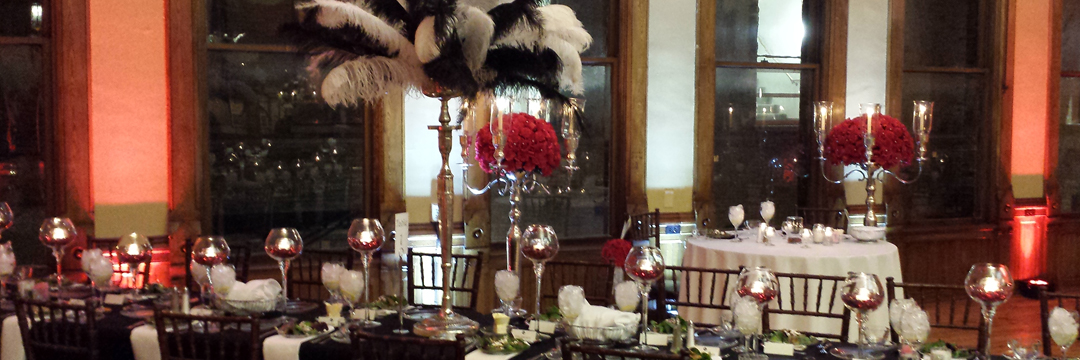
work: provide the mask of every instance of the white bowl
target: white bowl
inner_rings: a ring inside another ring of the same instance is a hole
[[[886,227],[882,226],[871,227],[867,226],[849,226],[848,233],[860,242],[873,242],[881,240],[885,238],[886,231]]]

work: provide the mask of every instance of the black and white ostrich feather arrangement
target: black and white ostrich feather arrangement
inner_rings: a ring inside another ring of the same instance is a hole
[[[549,98],[563,98],[562,91],[580,96],[584,90],[580,55],[593,40],[571,9],[564,5],[552,5],[539,0],[310,0],[296,6],[302,13],[299,23],[288,30],[300,41],[303,51],[311,55],[309,69],[315,80],[320,81],[323,98],[332,106],[356,104],[358,100],[374,100],[395,89],[424,89],[434,85],[471,97],[483,92],[503,93],[532,88]]]

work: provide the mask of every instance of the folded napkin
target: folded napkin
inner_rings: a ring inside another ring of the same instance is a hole
[[[340,263],[323,263],[321,270],[321,277],[323,285],[330,291],[335,291],[339,289],[341,273],[342,274],[347,270]]]
[[[905,311],[917,305],[913,299],[895,299],[890,303],[889,312],[890,323],[893,329],[900,329],[902,316]]]
[[[471,352],[465,356],[465,360],[508,360],[518,355],[520,353],[516,353],[501,355],[491,354],[487,354],[480,350],[476,350]],[[267,358],[266,360],[272,360]]]
[[[103,253],[101,249],[85,249],[82,254],[81,265],[83,272],[88,273],[90,272],[90,265],[97,259],[103,258]]]
[[[14,273],[16,265],[16,259],[14,254],[11,250],[10,246],[10,242],[0,245],[0,249],[6,248],[6,250],[0,250],[0,274],[5,276]]]
[[[89,263],[84,263],[84,266],[88,265],[88,269],[87,274],[95,283],[97,285],[110,281],[113,275],[114,270],[112,262],[108,258],[98,257]]]
[[[745,335],[758,333],[761,329],[761,310],[757,303],[752,299],[745,297],[740,297],[736,296],[732,302],[732,306],[736,328]]]
[[[247,283],[237,281],[232,285],[230,290],[227,294],[227,299],[237,301],[249,301],[264,300],[276,298],[281,294],[282,287],[275,279],[264,279],[262,280],[253,280]]]
[[[581,306],[579,316],[573,321],[573,325],[584,327],[600,327],[623,326],[631,326],[636,324],[640,318],[638,314],[611,309],[606,307],[591,305]]]
[[[902,313],[900,324],[900,334],[905,340],[920,344],[925,342],[929,336],[930,328],[930,321],[927,313],[917,305],[913,305]]]
[[[141,325],[131,330],[130,340],[135,359],[146,360],[161,360],[160,349],[156,329],[153,325]]]
[[[574,285],[564,285],[559,289],[558,298],[558,305],[560,312],[564,318],[571,322],[579,316],[581,308],[589,305],[584,295],[584,291],[582,287]]]
[[[191,271],[193,278],[200,286],[208,283],[208,279],[207,268],[203,265],[193,261],[190,266]]]
[[[220,264],[212,266],[210,273],[210,277],[215,293],[220,294],[228,294],[231,290],[232,286],[236,283],[236,277],[235,268],[231,265]]]
[[[763,219],[772,219],[775,214],[775,204],[771,201],[765,201],[761,203],[761,207],[760,214]]]
[[[614,288],[615,302],[620,311],[630,312],[634,311],[640,301],[640,293],[639,286],[636,282],[630,281],[625,281],[616,285]]]
[[[742,204],[735,206],[729,207],[729,221],[736,227],[740,226],[745,218],[745,212]]]
[[[495,282],[496,292],[500,300],[507,302],[514,300],[518,294],[520,286],[520,280],[516,273],[506,270],[499,270],[495,275]]]
[[[297,338],[287,338],[280,335],[274,335],[264,339],[262,348],[264,360],[299,360],[299,354],[302,343],[306,341],[310,340],[316,336]]]
[[[1071,312],[1060,307],[1055,307],[1051,312],[1048,321],[1048,327],[1053,341],[1059,345],[1071,344],[1077,339],[1079,329],[1076,316],[1077,312]]]
[[[362,273],[358,271],[354,271],[350,270],[342,274],[339,280],[339,285],[342,295],[349,304],[356,304],[360,299],[363,294],[364,286]]]

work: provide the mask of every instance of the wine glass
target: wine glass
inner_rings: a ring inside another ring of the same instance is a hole
[[[91,281],[91,285],[97,294],[96,301],[99,305],[103,303],[102,294],[106,288],[110,286],[114,271],[113,265],[110,259],[105,257],[98,257],[93,259],[92,259],[88,266],[87,274]]]
[[[57,294],[59,295],[62,290],[62,264],[61,260],[64,253],[64,248],[76,239],[77,235],[76,229],[70,219],[64,218],[55,217],[44,220],[39,230],[39,240],[46,246],[51,248],[56,261]]]
[[[769,224],[769,223],[775,214],[775,204],[771,201],[765,201],[761,203],[760,214],[765,224]]]
[[[520,279],[515,272],[507,270],[498,270],[495,275],[495,289],[501,305],[501,306],[493,312],[503,313],[511,317],[515,316],[514,302],[518,297],[520,286]]]
[[[890,301],[889,308],[890,324],[893,329],[897,329],[898,336],[901,343],[905,343],[905,340],[903,331],[898,331],[902,329],[901,322],[903,319],[906,311],[916,306],[915,301],[911,299],[897,298]]]
[[[381,247],[385,240],[384,235],[384,231],[380,221],[376,219],[362,218],[363,219],[354,219],[348,231],[348,241],[351,248],[362,255],[362,263],[364,270],[364,299],[365,307],[369,306],[369,292],[368,288],[369,280],[369,269],[372,253]],[[360,323],[363,327],[373,327],[378,326],[381,324],[368,318],[366,315]]]
[[[742,205],[733,206],[729,207],[729,220],[732,224],[737,232],[740,226],[743,222],[745,217],[745,212]]]
[[[12,249],[12,243],[9,241],[0,245],[0,299],[2,299],[1,307],[5,309],[14,309],[14,305],[8,298],[7,283],[14,272],[16,267],[16,259]]]
[[[146,236],[136,233],[131,233],[121,237],[115,249],[115,252],[120,263],[127,263],[134,293],[132,303],[123,309],[124,313],[136,317],[143,317],[152,315],[152,308],[137,303],[140,293],[140,288],[147,284],[138,285],[138,271],[140,264],[147,263],[152,259],[152,246]]]
[[[281,309],[283,313],[288,311],[288,278],[287,274],[291,260],[297,258],[302,253],[303,247],[303,241],[298,231],[294,228],[275,228],[270,231],[265,241],[264,249],[268,255],[279,263],[279,268],[282,274],[282,294]]]
[[[214,294],[214,286],[210,274],[210,269],[215,265],[221,264],[228,260],[231,251],[225,239],[220,236],[206,236],[197,238],[191,249],[191,256],[193,261],[203,266],[206,276],[206,284],[209,290],[205,297],[210,297],[210,299],[206,299],[208,307],[213,300]]]
[[[757,304],[758,313],[761,313],[763,306],[774,299],[779,294],[779,283],[774,273],[766,267],[757,267],[751,268],[747,267],[741,271],[737,280],[736,289],[736,293],[741,297],[753,300]],[[745,337],[745,343],[749,345],[754,333],[743,334]],[[746,348],[747,352],[751,351],[748,345]]]
[[[997,307],[1007,301],[1014,291],[1014,283],[1010,271],[1005,265],[999,264],[984,263],[973,265],[969,271],[965,280],[965,288],[968,295],[981,305],[982,313],[986,328],[986,336],[987,340],[979,350],[981,358],[989,359],[990,339],[993,319]]]
[[[873,274],[849,272],[841,291],[841,299],[845,305],[852,311],[856,313],[856,318],[859,325],[859,354],[860,358],[865,358],[868,341],[868,313],[878,308],[884,301],[884,290],[877,276]]]
[[[555,257],[559,250],[559,244],[557,236],[553,228],[547,225],[543,225],[533,224],[528,226],[522,236],[522,242],[520,246],[522,255],[532,261],[534,265],[534,271],[536,283],[536,294],[534,312],[537,317],[543,312],[540,307],[542,275],[543,274],[545,262]]]
[[[14,220],[12,211],[7,202],[0,202],[0,236],[2,236],[2,232],[12,226]]]
[[[912,304],[912,306],[904,310],[902,314],[899,323],[898,333],[902,343],[908,345],[916,354],[915,358],[922,359],[921,346],[928,338],[930,330],[930,325],[929,318],[926,312],[916,305]]]
[[[624,263],[624,269],[627,274],[637,282],[641,300],[641,322],[640,329],[643,334],[647,331],[648,319],[648,290],[652,283],[662,277],[664,272],[665,266],[664,260],[659,248],[651,246],[640,246],[632,249],[628,255]],[[642,350],[652,350],[656,348],[646,345],[644,336],[641,336],[639,344],[633,349]]]
[[[1078,329],[1071,326],[1065,329],[1055,329],[1055,325],[1052,321],[1050,324],[1050,332],[1053,342],[1061,348],[1062,356],[1062,360],[1067,359],[1067,351],[1076,340],[1078,335]],[[1080,323],[1080,315],[1075,311],[1059,308],[1072,319],[1072,324]],[[1058,309],[1054,309],[1051,315],[1051,319],[1053,319],[1054,312],[1058,312]]]
[[[343,264],[339,262],[328,262],[322,264],[320,277],[323,284],[331,295],[327,302],[343,302],[340,293],[340,279],[342,275],[346,270]]]

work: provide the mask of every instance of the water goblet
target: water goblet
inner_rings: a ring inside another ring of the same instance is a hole
[[[765,201],[761,203],[760,214],[765,224],[768,224],[775,215],[775,204],[771,201]]]
[[[138,278],[139,270],[140,265],[146,263],[147,267],[152,257],[152,245],[147,237],[137,233],[131,233],[121,237],[116,247],[115,252],[119,262],[128,264],[129,273],[132,281],[132,286],[134,290],[134,296],[131,304],[123,309],[124,313],[137,317],[143,317],[152,315],[152,308],[137,303],[140,293],[140,288],[146,284],[138,284]]]
[[[985,263],[973,265],[969,271],[965,280],[965,290],[970,297],[981,305],[983,319],[986,327],[986,334],[987,340],[979,351],[979,358],[989,359],[990,339],[993,319],[997,307],[1007,301],[1014,291],[1014,283],[1010,272],[1006,265]]]
[[[219,236],[207,236],[197,238],[192,246],[191,253],[192,261],[203,266],[206,277],[206,285],[209,290],[205,295],[211,299],[206,299],[208,307],[214,300],[214,285],[210,275],[211,268],[215,265],[223,264],[229,258],[231,251],[225,239]]]
[[[101,304],[103,303],[103,291],[110,286],[114,271],[113,264],[108,258],[102,257],[98,257],[91,260],[87,274],[91,281],[91,285],[96,293],[96,303]]]
[[[70,219],[54,217],[44,220],[39,230],[39,241],[51,249],[56,260],[56,266],[57,294],[59,295],[62,290],[62,259],[64,252],[64,248],[76,239],[77,235],[77,231]]]
[[[323,284],[331,295],[327,302],[343,302],[340,293],[340,277],[346,270],[343,264],[338,262],[328,262],[322,264],[320,276]]]
[[[736,293],[741,297],[753,300],[760,314],[763,306],[774,299],[779,294],[779,284],[778,280],[771,270],[765,267],[756,267],[752,268],[745,268],[741,271],[736,284]],[[754,334],[753,333],[744,334],[747,345]],[[749,345],[746,352],[750,352]]]
[[[369,269],[372,253],[380,248],[385,240],[383,228],[379,220],[366,218],[354,219],[348,231],[348,241],[351,248],[362,255],[362,263],[364,270],[364,302],[366,308],[370,303],[368,286],[369,282]],[[374,327],[381,324],[368,318],[370,317],[366,317],[361,322],[362,327]]]
[[[879,307],[884,301],[884,290],[877,276],[873,274],[849,272],[841,291],[841,300],[851,311],[856,313],[856,318],[859,325],[859,346],[858,357],[865,358],[867,354],[868,336],[868,314]]]
[[[1080,321],[1080,315],[1075,311],[1067,310],[1063,308],[1056,308],[1050,313],[1049,326],[1050,334],[1053,342],[1061,348],[1062,360],[1067,359],[1067,351],[1076,340],[1080,329],[1077,325]]]
[[[913,299],[897,298],[891,301],[889,305],[889,314],[890,324],[893,329],[902,329],[901,324],[904,313],[909,309],[916,306]],[[902,331],[897,332],[900,342],[905,343],[904,335]]]
[[[265,240],[264,249],[268,255],[279,263],[279,268],[282,274],[282,300],[280,306],[283,313],[287,313],[289,308],[288,291],[288,271],[291,260],[297,258],[302,253],[303,247],[303,241],[298,231],[294,228],[274,228],[270,232]]]
[[[528,226],[522,236],[521,251],[522,255],[533,262],[536,282],[536,294],[534,310],[534,315],[539,316],[542,312],[540,305],[540,293],[545,262],[555,257],[559,250],[559,244],[557,236],[553,228],[546,225],[533,224]]]
[[[501,305],[501,306],[493,312],[503,313],[512,317],[521,314],[516,314],[514,307],[514,302],[517,298],[519,294],[520,284],[520,279],[515,272],[507,270],[498,270],[495,275],[495,289]]]
[[[742,204],[735,206],[729,207],[729,220],[734,227],[736,232],[739,230],[740,226],[743,222],[745,217],[745,213]]]
[[[905,310],[901,316],[899,323],[899,331],[897,331],[901,339],[902,343],[911,348],[915,355],[914,358],[918,359],[922,359],[921,346],[929,338],[930,326],[929,317],[925,311],[924,311],[916,305]]]
[[[648,319],[648,290],[652,283],[662,277],[666,267],[664,261],[661,251],[657,247],[649,246],[640,246],[632,249],[625,260],[624,269],[629,276],[637,282],[641,300],[641,322],[640,329],[643,333],[647,331]],[[638,344],[634,349],[641,350],[655,350],[654,347],[646,345],[643,335]]]

